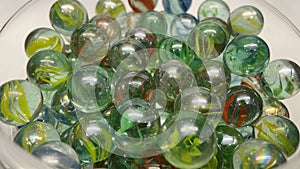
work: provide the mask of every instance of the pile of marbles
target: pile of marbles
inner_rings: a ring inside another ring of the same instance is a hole
[[[28,80],[14,80],[4,83],[0,88],[0,118],[2,122],[17,126],[19,130],[14,138],[14,142],[49,165],[54,168],[83,169],[96,168],[123,169],[161,168],[165,169],[180,168],[202,169],[245,168],[271,168],[279,166],[295,153],[299,144],[299,131],[296,126],[289,118],[289,111],[281,101],[297,94],[300,90],[300,66],[288,59],[270,60],[270,52],[267,43],[259,36],[264,24],[263,14],[254,6],[242,6],[232,11],[223,0],[207,0],[200,4],[197,17],[186,13],[192,4],[192,0],[162,0],[164,11],[154,11],[158,0],[127,0],[133,11],[127,13],[124,4],[121,0],[99,0],[96,6],[96,16],[89,18],[87,10],[78,0],[57,0],[50,9],[50,21],[53,28],[37,28],[28,35],[25,41],[25,51],[28,57],[27,70]]]

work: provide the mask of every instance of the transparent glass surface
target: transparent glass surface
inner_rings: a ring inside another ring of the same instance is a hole
[[[55,1],[53,0],[32,0],[20,9],[5,25],[1,30],[0,35],[1,60],[0,65],[0,83],[2,84],[7,81],[15,79],[26,79],[26,64],[28,59],[25,53],[24,46],[24,42],[28,34],[33,30],[40,27],[51,27],[49,20],[49,10],[51,6]],[[260,9],[264,16],[265,23],[262,32],[258,35],[261,37],[268,43],[271,51],[271,60],[282,58],[292,60],[298,64],[300,64],[300,33],[297,29],[282,13],[265,1],[261,0],[245,0],[241,1],[231,0],[225,0],[228,4],[231,10],[231,11],[242,5],[252,5]],[[16,169],[26,168],[35,169],[48,169],[49,167],[30,155],[12,142],[12,137],[17,129],[3,124],[0,124],[1,128],[0,129],[0,161],[2,161],[3,165],[0,164],[0,169],[6,167]],[[298,127],[300,127],[300,114],[299,112],[300,106],[299,102],[300,98],[300,93],[299,95],[283,101],[289,109],[291,118],[295,122]],[[280,168],[284,168],[295,169],[300,168],[300,163],[299,159],[300,155],[299,149],[292,157],[288,159],[288,163]],[[89,10],[89,19],[95,15],[95,8],[97,0],[80,1],[80,2]],[[194,0],[188,12],[189,13],[197,17],[197,10],[200,4],[204,0]],[[164,9],[163,8],[160,0],[158,6],[154,9],[159,11]],[[131,11],[127,0],[124,0],[124,4],[126,5],[127,11]]]

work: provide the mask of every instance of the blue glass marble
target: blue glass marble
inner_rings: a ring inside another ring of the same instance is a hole
[[[187,39],[190,33],[195,26],[199,23],[198,19],[193,16],[193,15],[187,13],[183,13],[178,15],[172,20],[170,31],[172,36],[175,36],[185,40]]]
[[[47,142],[40,145],[35,148],[34,149],[31,153],[33,155],[37,157],[42,161],[54,169],[80,169],[81,167],[80,165],[78,156],[76,152],[69,145],[62,142],[54,141],[50,141],[52,142]]]
[[[167,13],[178,15],[177,14],[185,13],[190,7],[192,3],[192,0],[162,0],[164,9]]]

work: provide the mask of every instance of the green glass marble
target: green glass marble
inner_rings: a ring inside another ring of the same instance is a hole
[[[225,123],[238,127],[241,126],[245,126],[253,124],[261,117],[262,113],[263,103],[262,105],[262,100],[258,93],[254,90],[248,87],[240,85],[241,86],[235,86],[230,88],[227,92],[226,98],[223,109],[223,119]]]
[[[114,139],[116,146],[119,150],[114,152],[115,154],[134,158],[140,158],[152,156],[154,154],[158,154],[157,149],[157,139],[153,138],[158,134],[160,127],[160,119],[157,110],[152,107],[149,103],[142,99],[137,98],[133,98],[122,103],[118,106],[109,110],[112,114],[108,116],[107,115],[108,123],[114,128],[115,132]],[[153,151],[154,147],[156,151]],[[107,113],[104,114],[109,115]]]
[[[28,34],[25,41],[25,51],[27,55],[29,58],[39,51],[44,50],[54,50],[60,52],[62,52],[64,48],[64,41],[60,34],[53,30],[49,28],[37,28]]]
[[[291,97],[297,94],[300,90],[300,67],[294,62],[290,60],[284,59],[279,59],[271,61],[263,73],[262,72],[261,78],[263,89],[263,91],[269,95],[271,97],[277,99],[286,99]]]
[[[164,16],[160,12],[154,11],[148,11],[144,13],[140,16],[138,23],[138,26],[143,26],[145,27],[152,32],[156,34],[160,34],[164,35],[167,31],[168,27],[167,22]]]
[[[206,123],[206,119],[201,116],[197,116],[196,118],[186,117],[182,117],[168,124],[176,126],[175,127],[170,138],[163,140],[163,147],[171,147],[167,151],[163,153],[163,154],[167,161],[173,165],[178,168],[199,168],[205,166],[210,160],[214,155],[216,147],[216,136],[213,129],[210,125]],[[182,139],[178,140],[180,136],[183,136]],[[174,120],[174,118],[170,119]]]
[[[244,141],[243,137],[239,131],[235,128],[231,126],[227,125],[218,125],[215,130],[217,138],[217,143],[220,148],[224,161],[224,168],[232,168],[232,159],[231,161],[234,152],[237,147]]]
[[[253,76],[258,74],[264,71],[268,64],[270,59],[270,53],[269,48],[265,41],[259,37],[255,35],[240,35],[233,39],[227,46],[225,50],[223,60],[224,58],[224,62],[231,72],[232,73],[239,76]]]
[[[100,111],[106,108],[110,103],[112,99],[111,94],[110,78],[108,73],[105,68],[92,64],[87,65],[79,66],[74,70],[70,80],[68,84],[68,91],[70,95],[71,101],[75,108],[80,111],[84,113],[92,113]]]
[[[65,55],[56,51],[52,50],[44,50],[37,53],[31,57],[27,63],[27,74],[28,78],[40,88],[43,90],[56,90],[62,87],[67,81],[68,80],[71,73],[71,66],[68,60]]]
[[[231,12],[229,20],[233,36],[234,35],[258,35],[261,31],[263,27],[264,23],[264,19],[263,15],[260,10],[253,6],[249,5],[245,5],[245,6],[238,7],[238,8]]]
[[[33,155],[38,158],[43,162],[55,169],[80,169],[80,165],[78,156],[76,152],[69,145],[59,141],[53,141],[49,142],[46,142],[36,147],[31,153]]]
[[[30,152],[36,147],[42,144],[43,143],[51,141],[60,141],[60,136],[56,129],[51,125],[46,123],[35,121],[36,122],[31,122],[22,127],[17,133],[14,138],[14,142],[20,146],[27,151]]]
[[[126,73],[132,71],[139,71],[144,68],[148,57],[148,52],[145,47],[142,43],[134,39],[130,38],[124,38],[119,40],[113,44],[108,52],[109,53],[105,56],[101,62],[101,66],[107,67],[112,69],[116,72],[121,73]]]
[[[196,86],[197,87],[193,87],[182,90],[175,100],[174,107],[174,112],[177,113],[188,111],[199,113],[199,115],[203,116],[212,127],[216,127],[222,117],[222,106],[218,96],[211,92],[205,88],[203,88]]]
[[[155,80],[156,89],[161,90],[164,94],[167,100],[167,108],[171,110],[173,110],[173,105],[175,100],[179,93],[185,89],[192,87],[197,86],[195,78],[190,69],[186,64],[179,60],[176,60],[172,59],[174,60],[169,60],[161,64],[159,68],[157,68],[154,74],[154,82]]]
[[[201,21],[207,18],[212,17],[216,17],[221,19],[225,22],[229,22],[228,21],[230,15],[230,11],[229,7],[226,2],[225,2],[222,0],[208,0],[210,1],[206,1],[202,2],[198,9],[198,19]]]
[[[124,17],[126,14],[126,9],[124,3],[120,0],[99,0],[96,5],[96,14],[107,14],[111,16],[116,19],[117,18]]]
[[[109,37],[105,30],[94,24],[84,24],[76,29],[74,31],[71,37],[71,43],[70,41],[72,51],[78,58],[80,60],[89,63],[99,63],[106,55],[110,46],[109,39]]]
[[[109,15],[105,14],[99,14],[95,16],[88,22],[95,24],[104,30],[107,34],[108,35],[110,44],[112,44],[116,41],[121,37],[121,27],[119,23],[118,23],[116,19]]]
[[[77,121],[76,110],[71,100],[70,95],[66,87],[60,88],[62,89],[57,90],[53,96],[52,102],[51,104],[51,108],[53,111],[54,116],[55,116],[58,121],[67,125],[71,125],[75,123]]]
[[[109,126],[104,118],[98,113],[99,114],[95,113],[91,114],[87,114],[76,123],[70,128],[61,134],[62,141],[68,144],[78,153],[79,159],[81,163],[89,163],[101,161],[107,159],[111,152],[113,152],[115,148],[114,144],[112,140],[111,131]]]
[[[279,166],[285,163],[286,162],[286,158],[284,154],[273,144],[267,141],[260,139],[251,139],[243,142],[237,149],[234,153],[233,158],[233,168],[238,169],[262,168],[274,168]]]
[[[267,116],[258,121],[255,125],[255,137],[258,138],[264,139],[271,142],[277,146],[277,147],[289,157],[296,151],[299,145],[299,131],[296,125],[290,120],[282,116],[274,115],[270,116]]]
[[[187,43],[181,40],[177,39],[173,37],[168,37],[160,41],[159,42],[158,48],[160,49],[159,51],[161,55],[169,54],[167,53],[169,52],[175,55],[185,63],[188,65],[190,65],[193,61],[196,56],[195,52],[187,45]]]
[[[188,44],[194,49],[196,54],[197,54],[199,59],[205,60],[212,59],[217,57],[222,53],[226,46],[229,40],[230,35],[228,27],[226,23],[220,19],[216,18],[208,18],[206,19],[201,21],[198,25],[194,27],[189,36],[188,40]]]
[[[146,98],[151,91],[154,87],[154,81],[151,75],[151,74],[144,70],[145,71],[137,72],[130,72],[126,74],[120,76],[117,80],[112,86],[113,89],[112,94],[113,100],[115,105],[119,105],[123,102],[129,99],[136,98],[146,99]]]
[[[79,2],[76,0],[60,0],[55,2],[52,6],[50,10],[50,21],[52,26],[56,31],[60,33],[68,39],[71,37],[73,31],[80,26],[88,21],[88,13],[84,6]]]
[[[23,80],[13,80],[5,83],[0,86],[0,120],[5,123],[10,125],[21,126],[29,122],[37,116],[41,109],[43,104],[43,100],[41,91],[36,85],[29,81]]]

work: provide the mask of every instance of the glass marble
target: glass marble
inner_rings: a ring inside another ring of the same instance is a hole
[[[224,52],[224,56],[223,58],[226,65],[231,72],[232,73],[239,76],[254,76],[264,71],[268,64],[270,59],[270,51],[268,46],[264,40],[259,37],[255,35],[240,35],[233,39],[227,46]]]
[[[120,25],[117,21],[116,19],[109,15],[105,14],[99,14],[95,16],[90,20],[90,24],[91,23],[95,24],[104,30],[107,34],[108,35],[110,44],[112,44],[116,41],[121,37],[121,29]]]
[[[74,31],[71,37],[71,43],[70,41],[72,51],[78,58],[80,60],[89,63],[99,63],[106,55],[110,46],[109,39],[109,37],[105,30],[94,24],[83,24],[83,25],[76,29]]]
[[[260,79],[260,75],[258,75],[254,76],[244,77],[241,82],[241,84],[249,87],[255,90],[260,95],[263,100],[263,113],[261,117],[262,119],[264,116],[273,115],[281,115],[286,117],[289,118],[289,112],[286,106],[281,102],[280,101],[270,97],[263,91],[263,87],[261,82]]]
[[[180,38],[184,40],[186,40],[188,37],[193,28],[199,23],[198,19],[193,16],[193,15],[187,13],[184,13],[177,15],[173,20],[171,24],[170,33],[171,31],[171,36],[179,37]]]
[[[174,125],[175,127],[171,136],[173,138],[170,138],[163,140],[163,147],[171,147],[170,149],[163,153],[164,156],[169,163],[178,168],[199,168],[205,166],[210,160],[214,155],[216,147],[216,137],[215,133],[210,125],[206,123],[206,119],[201,116],[196,116],[196,118],[186,117],[182,117],[172,122],[169,122],[169,125]],[[178,135],[185,136],[179,140]]]
[[[247,125],[249,126],[243,126],[235,128],[240,132],[240,134],[243,136],[244,140],[248,140],[254,138],[254,127],[251,125]]]
[[[222,154],[224,162],[224,169],[225,167],[229,168],[232,168],[232,157],[235,150],[244,140],[243,137],[239,131],[235,128],[231,126],[227,125],[218,125],[215,130],[217,138],[217,143],[220,148],[220,150]]]
[[[279,166],[285,163],[286,162],[286,158],[284,154],[273,144],[267,141],[260,139],[251,139],[245,141],[238,147],[234,153],[233,158],[233,168],[236,169],[240,169],[261,168],[274,168]]]
[[[179,60],[170,60],[161,64],[159,68],[157,69],[156,70],[154,74],[154,78],[156,89],[160,89],[165,95],[167,99],[167,107],[171,109],[172,111],[173,107],[173,103],[180,92],[184,90],[185,89],[192,87],[197,86],[195,78],[192,72],[188,66],[181,61]]]
[[[138,25],[138,21],[141,16],[141,13],[137,13],[130,11],[132,12],[128,12],[125,17],[116,18],[117,22],[120,24],[121,30],[121,37],[125,37],[125,35],[128,31],[129,30],[137,26]]]
[[[116,18],[123,17],[126,15],[126,9],[124,3],[123,4],[122,0],[99,0],[97,4],[96,5],[96,14],[107,14],[111,16],[116,19]]]
[[[68,91],[70,95],[72,103],[76,109],[85,113],[92,113],[100,111],[106,108],[112,100],[111,95],[111,91],[109,75],[105,68],[95,65],[91,64],[91,65],[80,66],[74,71],[70,80],[68,84]]]
[[[5,123],[10,125],[21,126],[31,121],[38,114],[41,109],[43,104],[43,100],[41,91],[36,85],[29,81],[23,80],[13,80],[4,83],[0,87],[0,120]]]
[[[222,106],[218,96],[211,92],[205,88],[203,88],[196,86],[197,87],[193,87],[182,90],[178,96],[176,97],[174,105],[174,113],[184,112],[186,111],[190,111],[198,113],[204,117],[205,117],[207,121],[206,123],[209,123],[212,127],[216,127],[222,117]]]
[[[71,73],[71,67],[70,63],[64,54],[58,52],[53,50],[44,50],[37,53],[31,57],[27,63],[27,67],[26,69],[28,78],[40,88],[43,90],[52,91],[52,90],[56,90],[62,87],[67,81],[68,80]]]
[[[193,71],[198,86],[204,87],[208,89],[219,97],[221,102],[223,102],[226,97],[226,91],[229,87],[229,86],[231,79],[231,73],[223,63],[216,60],[206,60],[202,62],[197,59],[196,58],[190,66]]]
[[[146,98],[148,94],[154,87],[154,81],[151,75],[151,74],[144,70],[145,71],[135,72],[130,72],[126,74],[122,75],[115,81],[113,85],[111,85],[113,89],[112,94],[114,104],[117,105],[127,100],[134,98],[139,98],[144,99]]]
[[[211,17],[215,17],[220,19],[227,23],[230,16],[230,11],[229,7],[226,2],[225,2],[222,0],[210,0],[202,2],[198,9],[198,19],[201,21],[207,18]]]
[[[185,63],[185,64],[190,65],[193,61],[196,56],[195,52],[191,49],[185,41],[172,37],[168,37],[166,38],[165,38],[160,41],[158,46],[160,50],[159,51],[160,55],[165,55],[169,52],[175,55]]]
[[[128,31],[125,36],[125,37],[129,37],[134,39],[140,42],[146,47],[150,54],[152,48],[156,48],[157,46],[158,41],[156,37],[153,32],[152,32],[145,27],[141,26],[136,26],[129,30]]]
[[[108,167],[110,169],[153,169],[175,169],[175,167],[168,163],[164,157],[160,155],[154,156],[155,157],[143,158],[130,158],[114,155],[113,155],[109,158]]]
[[[27,151],[30,152],[36,147],[42,144],[43,143],[51,141],[60,141],[60,136],[56,129],[51,125],[43,122],[35,121],[36,122],[31,122],[22,127],[17,133],[14,138],[14,142],[20,146]]]
[[[148,11],[151,11],[155,9],[153,8],[155,8],[157,4],[157,0],[128,0],[130,6],[134,12],[141,13]]]
[[[53,96],[51,107],[52,111],[53,109],[54,115],[58,121],[67,125],[71,125],[75,123],[77,121],[76,110],[71,100],[70,95],[66,87],[60,88],[62,89],[57,90]]]
[[[216,150],[215,151],[214,155],[208,163],[204,166],[199,169],[224,169],[223,165],[224,161],[223,163],[223,158],[222,153],[219,147],[217,146]]]
[[[207,19],[202,21],[197,25],[195,26],[189,35],[188,40],[188,44],[193,48],[200,59],[205,60],[212,59],[217,57],[222,53],[226,46],[229,41],[230,33],[228,27],[226,23],[220,19],[216,18],[209,18]]]
[[[143,26],[145,27],[152,32],[156,34],[164,35],[167,31],[168,27],[167,22],[164,16],[160,12],[154,11],[150,11],[143,13],[140,17],[138,21],[138,26]]]
[[[164,9],[167,13],[176,15],[178,14],[185,13],[190,7],[192,3],[192,0],[164,0],[162,1]]]
[[[264,23],[264,19],[263,15],[260,10],[255,7],[250,5],[245,5],[247,6],[242,6],[238,8],[231,12],[229,20],[233,36],[234,35],[258,35],[261,31],[263,27]]]
[[[64,40],[60,35],[60,34],[53,30],[49,28],[37,28],[28,34],[25,41],[25,51],[27,55],[29,58],[39,51],[44,50],[54,50],[60,52],[62,52],[64,48]]]
[[[56,141],[50,141],[52,142],[47,142],[40,145],[33,149],[34,150],[30,153],[54,169],[81,169],[78,156],[74,150],[69,145],[62,142]]]
[[[59,0],[54,3],[51,8],[49,13],[50,17],[50,21],[52,26],[57,32],[62,34],[68,40],[71,36],[73,31],[80,26],[88,21],[88,13],[86,9],[81,3],[76,0]]]
[[[142,158],[150,156],[160,154],[156,151],[158,150],[157,141],[155,138],[159,131],[160,127],[160,119],[157,110],[152,107],[148,102],[142,99],[138,98],[135,98],[128,100],[115,107],[111,107],[109,111],[105,112],[105,117],[110,125],[114,128],[115,132],[113,136],[115,145],[118,149],[113,153],[117,155],[124,156],[134,158]]]
[[[274,115],[270,116],[267,116],[263,118],[256,123],[254,127],[255,129],[254,134],[255,132],[255,137],[258,138],[266,140],[273,143],[275,145],[283,152],[289,157],[294,154],[294,153],[297,149],[299,145],[299,131],[297,127],[291,120],[286,118],[282,116]]]
[[[279,59],[271,61],[261,76],[261,80],[264,92],[268,94],[271,97],[277,99],[286,99],[291,97],[297,94],[300,90],[300,67],[294,62],[290,60],[284,59]]]
[[[250,125],[256,122],[260,117],[262,113],[262,100],[258,93],[254,90],[248,87],[239,85],[241,86],[236,86],[232,87],[227,91],[226,100],[224,104],[223,115],[223,119],[226,123],[237,127]]]
[[[283,116],[287,118],[291,117],[290,116],[289,114],[290,114],[288,109],[284,103],[280,101],[270,98],[269,99],[265,99],[263,102],[263,112],[261,118],[266,117],[264,116],[274,115],[278,115]]]
[[[113,152],[115,148],[114,144],[112,140],[111,131],[110,127],[107,122],[100,113],[95,113],[91,114],[87,114],[76,123],[69,129],[62,133],[61,138],[63,142],[69,145],[78,153],[79,159],[81,163],[93,163],[107,159],[111,152]]]
[[[59,122],[58,121],[54,115],[55,111],[51,109],[52,108],[46,105],[44,103],[41,109],[38,114],[33,121],[41,121],[41,122],[49,124],[55,127],[57,126]]]
[[[129,69],[139,64],[139,63],[143,64],[145,62],[143,61],[140,62],[140,58],[142,60],[148,58],[148,53],[144,45],[140,42],[134,39],[130,38],[124,38],[119,40],[113,44],[108,52],[108,53],[104,58],[101,63],[103,66],[111,68],[112,68],[115,72],[118,68],[119,70],[123,68],[125,69]],[[138,59],[134,62],[130,62],[135,60],[133,59]],[[119,64],[123,63],[122,64],[122,65]],[[117,67],[120,66],[120,68]]]

